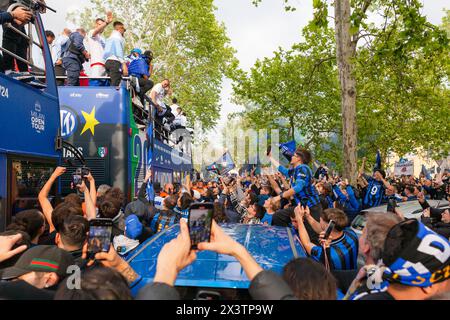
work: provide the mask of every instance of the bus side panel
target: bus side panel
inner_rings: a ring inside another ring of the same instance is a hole
[[[127,165],[128,159],[128,147],[127,110],[130,106],[124,101],[129,101],[129,95],[126,89],[122,88],[118,91],[113,87],[59,87],[59,91],[61,110],[61,134],[63,139],[71,143],[82,152],[86,160],[86,165],[92,169],[97,186],[104,183],[117,187],[125,191],[127,190],[128,169]],[[63,178],[63,190],[68,191],[67,187],[70,180],[70,173]],[[66,157],[72,156],[66,153]]]
[[[6,228],[7,202],[7,183],[8,179],[7,174],[7,159],[6,154],[4,154],[0,153],[0,230],[4,230]]]
[[[57,135],[60,121],[59,116],[59,109],[57,98],[44,93],[28,85],[4,75],[0,73],[0,111],[4,118],[0,122],[0,128],[2,133],[0,136],[0,148],[7,152],[25,154],[38,156],[59,157],[59,153],[55,149],[55,139]]]

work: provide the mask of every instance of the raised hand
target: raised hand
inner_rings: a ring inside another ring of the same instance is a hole
[[[65,173],[67,169],[64,167],[58,166],[54,171],[52,175],[53,176],[56,178],[57,178]]]
[[[108,24],[112,23],[113,19],[113,15],[112,11],[107,11],[106,14],[106,23]]]

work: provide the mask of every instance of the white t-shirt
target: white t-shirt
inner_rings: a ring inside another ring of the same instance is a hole
[[[174,123],[176,125],[177,125],[181,126],[186,127],[186,123],[187,121],[186,117],[182,114],[178,114],[175,116]]]
[[[176,104],[173,104],[169,107],[171,107],[172,114],[175,115],[177,114],[177,108],[178,108],[180,107]]]
[[[105,64],[104,58],[105,38],[99,34],[94,37],[92,37],[94,30],[90,30],[86,38],[87,48],[88,52],[90,53],[91,57],[90,61],[89,61],[91,69],[91,76],[96,77],[105,76],[104,62]]]
[[[157,104],[163,107],[164,107],[164,103],[163,100],[166,95],[166,92],[161,83],[157,83],[152,89],[150,94],[151,96],[153,92],[156,92],[155,99]]]

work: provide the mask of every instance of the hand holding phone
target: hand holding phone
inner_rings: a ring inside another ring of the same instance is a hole
[[[191,242],[191,249],[196,250],[198,243],[205,242],[209,242],[211,235],[211,227],[213,218],[214,208],[214,203],[195,203],[190,206],[189,211],[189,218],[188,223],[189,231]]]
[[[388,201],[387,208],[387,212],[390,212],[395,213],[395,208],[398,207],[396,200],[394,198],[390,198]]]
[[[94,255],[100,252],[109,252],[111,243],[111,239],[112,229],[113,224],[112,219],[100,219],[96,219],[90,220],[89,225],[88,250],[90,255]]]
[[[333,230],[335,226],[335,221],[331,220],[330,220],[327,228],[324,235],[324,240],[328,240],[329,236],[330,238],[331,233]]]

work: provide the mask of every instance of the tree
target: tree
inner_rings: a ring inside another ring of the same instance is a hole
[[[214,127],[219,117],[220,107],[220,94],[223,77],[230,75],[237,64],[232,47],[226,34],[224,25],[219,23],[215,18],[213,0],[91,0],[91,6],[82,11],[71,14],[68,18],[89,30],[95,18],[109,9],[113,9],[115,19],[124,21],[127,27],[126,40],[127,51],[135,47],[152,50],[155,58],[156,70],[156,77],[152,80],[159,81],[165,78],[171,79],[175,95],[180,102],[185,107],[189,121],[200,120],[204,130]],[[111,26],[104,34],[111,31]]]
[[[302,31],[306,41],[297,44],[287,51],[281,49],[276,52],[273,58],[266,58],[261,61],[257,61],[248,74],[240,73],[240,77],[236,79],[233,86],[236,103],[246,106],[245,111],[234,116],[240,116],[244,119],[243,123],[247,128],[260,129],[279,129],[281,141],[296,140],[309,148],[314,149],[316,158],[332,160],[338,163],[336,156],[340,147],[333,141],[339,135],[341,122],[338,115],[340,110],[338,80],[336,76],[337,69],[336,65],[333,33],[331,29],[322,29],[314,31],[310,28],[306,28]]]
[[[450,37],[450,10],[446,10],[446,14],[443,19],[442,29],[447,32],[447,36]]]
[[[404,128],[395,132],[398,137],[402,137],[403,148],[397,148],[404,152],[405,147],[413,148],[418,147],[431,146],[443,153],[449,147],[441,145],[442,140],[434,135],[427,135],[427,141],[417,136],[417,132],[406,126],[419,125],[421,120],[430,125],[430,114],[425,106],[432,100],[435,106],[448,106],[448,42],[448,38],[443,31],[429,23],[420,11],[422,4],[417,0],[334,0],[334,10],[335,44],[341,94],[342,124],[342,154],[344,174],[351,182],[355,182],[357,171],[357,161],[356,154],[358,145],[365,145],[360,142],[371,141],[372,145],[384,135],[369,129],[370,136],[361,136],[357,129],[363,118],[365,129],[376,124],[380,132],[389,129],[379,124],[386,124],[379,116],[366,114],[368,103],[359,103],[359,98],[371,99],[384,107],[389,106],[400,105],[408,111],[400,114],[392,112],[387,118]],[[329,27],[328,3],[324,0],[313,0],[314,18],[309,26],[317,29]],[[381,100],[373,93],[377,92],[377,82],[369,81],[361,71],[368,62],[374,62],[370,80],[378,79],[379,88],[394,83],[396,91],[388,90],[392,95],[382,95],[388,100]],[[447,70],[447,76],[422,78],[407,65],[413,61],[415,66],[420,62],[425,63],[421,69],[428,75],[431,70]],[[448,108],[444,108],[437,114],[445,118],[434,119],[441,128],[448,117]],[[369,23],[368,15],[377,15],[383,20],[381,24]],[[388,73],[383,77],[379,77],[375,70],[378,68]],[[411,92],[414,92],[416,98],[420,97],[420,103],[413,103]],[[392,139],[383,141],[384,146],[393,146]],[[296,10],[289,4],[289,0],[284,0],[288,10]],[[424,97],[425,92],[433,94],[429,99]],[[409,86],[402,81],[406,79],[410,80]],[[386,62],[381,66],[375,63]],[[257,4],[262,0],[253,0]],[[381,122],[371,122],[375,119]],[[387,115],[381,111],[380,115]],[[438,55],[442,60],[436,59]],[[444,133],[444,138],[449,136]]]

